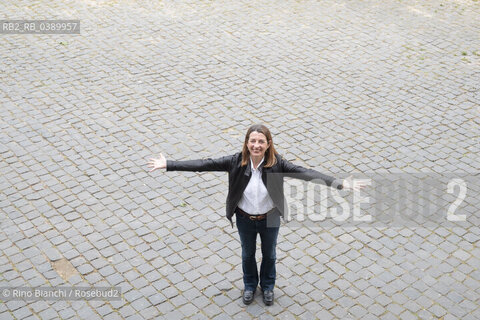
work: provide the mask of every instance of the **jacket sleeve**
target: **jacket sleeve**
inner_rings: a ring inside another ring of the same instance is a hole
[[[193,171],[197,172],[206,171],[229,171],[231,167],[232,159],[233,156],[226,156],[214,159],[210,158],[206,159],[190,160],[178,161],[171,160],[167,160],[166,171]]]
[[[285,176],[304,180],[308,181],[315,180],[321,180],[328,186],[338,189],[343,189],[343,180],[339,179],[335,179],[335,178],[324,174],[312,169],[301,167],[303,166],[296,165],[282,158],[281,157],[280,163],[281,161],[281,167],[283,172]]]

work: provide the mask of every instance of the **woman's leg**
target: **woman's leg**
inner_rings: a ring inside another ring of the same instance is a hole
[[[236,222],[238,229],[241,242],[242,250],[242,264],[243,276],[244,288],[247,292],[247,290],[255,291],[259,281],[258,277],[258,273],[256,261],[255,257],[257,232],[256,229],[255,222],[237,214]]]
[[[260,232],[261,242],[262,255],[262,259],[260,271],[260,285],[263,291],[268,290],[273,290],[275,284],[276,276],[276,269],[275,265],[276,261],[276,247],[279,227],[265,227],[266,228],[262,228]]]

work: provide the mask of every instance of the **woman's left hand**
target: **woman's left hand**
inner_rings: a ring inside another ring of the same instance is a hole
[[[349,177],[343,180],[343,189],[346,190],[360,191],[362,189],[366,187],[367,183],[366,182],[368,181],[364,180],[358,180],[356,179],[354,180],[352,175],[349,176]]]

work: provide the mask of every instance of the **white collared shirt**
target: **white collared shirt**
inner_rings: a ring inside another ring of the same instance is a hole
[[[264,214],[269,211],[275,207],[273,202],[263,182],[262,178],[262,174],[260,166],[263,163],[264,159],[263,157],[256,169],[254,169],[252,160],[250,157],[251,171],[251,177],[247,186],[238,204],[239,208],[249,214],[254,215],[259,215]]]

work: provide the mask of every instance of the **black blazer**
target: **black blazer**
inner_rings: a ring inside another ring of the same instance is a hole
[[[246,166],[241,166],[242,153],[240,152],[235,154],[214,159],[209,158],[205,159],[179,161],[167,160],[166,171],[226,171],[229,175],[229,188],[226,203],[226,216],[233,225],[232,220],[235,210],[251,177],[251,165],[249,160]],[[284,204],[283,177],[291,177],[309,181],[314,180],[319,183],[324,183],[329,186],[339,189],[343,188],[342,181],[321,173],[315,170],[302,167],[291,163],[277,154],[277,162],[274,166],[267,168],[263,168],[264,161],[261,165],[262,169],[262,179],[272,200],[281,213],[282,219],[285,215]]]

